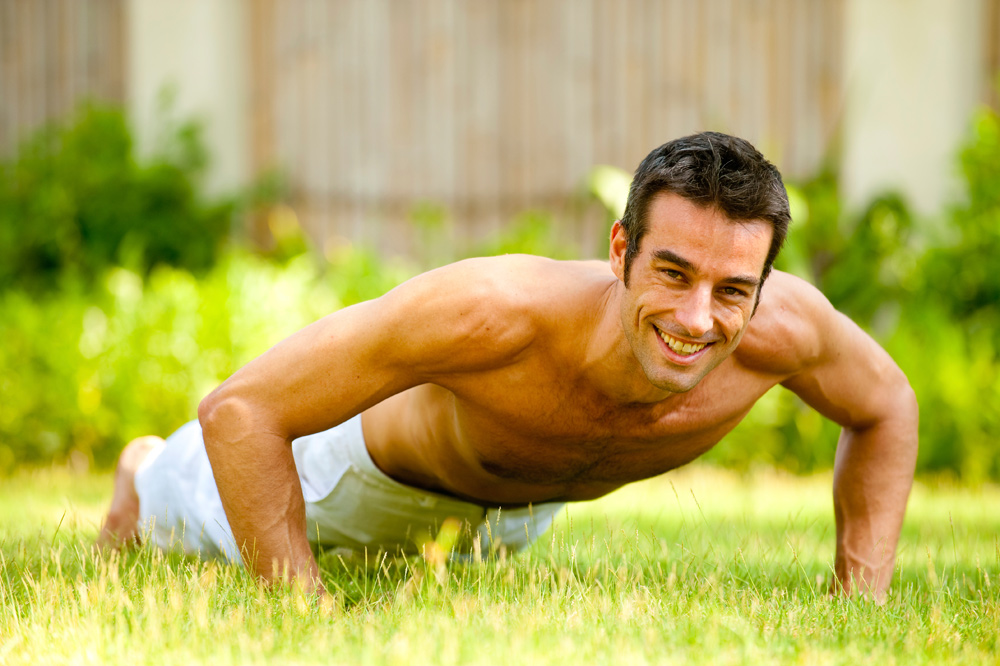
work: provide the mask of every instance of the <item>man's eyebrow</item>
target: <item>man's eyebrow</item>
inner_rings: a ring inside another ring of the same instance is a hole
[[[760,279],[757,277],[742,275],[740,276],[735,276],[729,277],[723,280],[724,283],[742,285],[753,288],[760,286]]]
[[[667,249],[661,249],[654,252],[654,257],[658,260],[672,263],[689,271],[696,272],[696,267],[689,261]]]
[[[672,263],[682,268],[691,272],[697,272],[697,267],[688,260],[667,249],[660,249],[655,252],[654,256],[656,260]],[[730,284],[735,284],[755,288],[759,286],[761,282],[759,276],[745,275],[738,275],[725,278],[722,282]]]

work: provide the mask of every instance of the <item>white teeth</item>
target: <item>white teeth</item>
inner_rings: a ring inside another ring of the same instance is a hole
[[[674,351],[679,354],[688,355],[698,352],[706,346],[706,343],[685,343],[670,336],[661,330],[657,329],[661,337],[668,346]]]

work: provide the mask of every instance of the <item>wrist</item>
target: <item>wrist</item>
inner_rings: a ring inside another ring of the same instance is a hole
[[[850,558],[838,555],[835,561],[834,571],[835,575],[831,581],[830,593],[837,596],[860,597],[874,600],[879,603],[884,602],[887,590],[891,581],[893,567],[891,562],[881,565],[860,559]]]

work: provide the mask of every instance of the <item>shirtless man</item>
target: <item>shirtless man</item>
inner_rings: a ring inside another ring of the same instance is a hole
[[[164,548],[174,539],[190,551],[241,558],[265,581],[287,576],[322,589],[311,544],[407,548],[419,532],[452,515],[517,548],[546,529],[561,502],[596,499],[623,485],[674,469],[705,453],[736,425],[767,390],[779,383],[843,428],[837,450],[833,485],[836,526],[835,572],[842,591],[883,594],[889,584],[917,452],[917,403],[906,378],[887,354],[813,287],[792,275],[770,271],[790,219],[780,173],[745,140],[705,132],[673,141],[651,152],[636,171],[624,216],[611,229],[610,262],[562,262],[524,255],[471,259],[422,274],[377,299],[337,311],[283,341],[233,375],[200,403],[199,418],[163,443],[157,438],[136,439],[121,455],[112,507],[99,541],[112,544],[134,538],[141,523]]]

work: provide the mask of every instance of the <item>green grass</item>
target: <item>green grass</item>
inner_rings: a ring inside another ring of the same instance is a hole
[[[912,497],[889,601],[883,606],[826,595],[834,551],[829,475],[801,479],[768,471],[740,476],[708,467],[695,467],[624,489],[600,501],[571,506],[545,538],[522,556],[437,568],[419,559],[369,557],[368,565],[326,554],[320,561],[335,602],[320,607],[290,590],[263,591],[237,568],[170,556],[145,548],[122,556],[98,557],[88,550],[111,490],[109,475],[81,475],[58,469],[23,473],[3,481],[0,495],[0,663],[342,663],[346,664],[781,663],[995,663],[1000,649],[1000,488],[918,484]]]

